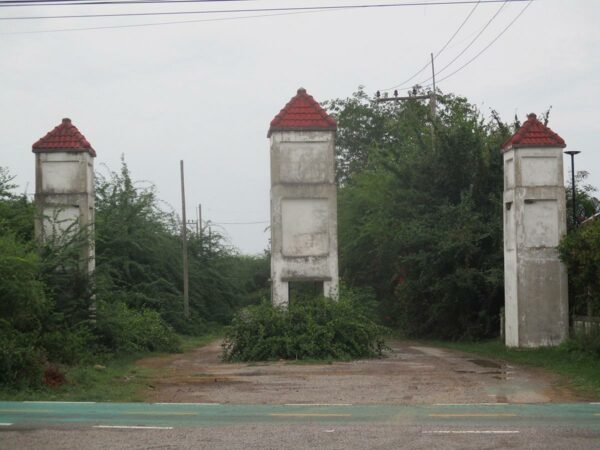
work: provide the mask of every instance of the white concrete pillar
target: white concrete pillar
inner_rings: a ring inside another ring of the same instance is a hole
[[[566,269],[559,259],[557,247],[566,230],[566,202],[563,175],[563,149],[566,145],[561,137],[537,120],[535,114],[530,114],[520,129],[503,145],[504,183],[503,208],[504,230],[505,314],[505,344],[511,347],[534,347],[559,345],[568,335],[568,298]]]
[[[69,119],[65,118],[63,122],[32,145],[32,149],[36,159],[36,185],[35,202],[37,212],[35,226],[36,235],[39,241],[44,244],[64,241],[68,233],[87,232],[88,239],[82,245],[82,265],[90,274],[95,268],[93,234],[95,201],[94,180],[94,159],[96,153],[89,143]]]
[[[335,139],[336,123],[304,89],[300,88],[297,93],[272,121],[269,129],[271,165],[271,262],[272,300],[275,305],[287,305],[289,301],[289,282],[323,282],[324,295],[337,299],[338,291],[337,212],[337,195],[335,177]]]

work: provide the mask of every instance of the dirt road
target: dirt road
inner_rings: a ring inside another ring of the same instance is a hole
[[[154,402],[191,402],[255,404],[323,403],[382,404],[488,403],[535,403],[554,402],[561,403],[586,400],[568,388],[561,377],[538,369],[526,368],[491,359],[485,359],[452,350],[441,349],[403,341],[389,341],[391,349],[385,358],[323,364],[303,364],[288,362],[233,364],[220,362],[220,343],[216,342],[180,355],[144,359],[137,362],[141,366],[162,368],[164,373],[147,392],[147,400]]]

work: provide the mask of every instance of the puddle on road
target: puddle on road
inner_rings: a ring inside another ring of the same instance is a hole
[[[497,363],[493,361],[481,359],[469,359],[468,361],[473,363],[481,367],[501,369],[502,365]]]

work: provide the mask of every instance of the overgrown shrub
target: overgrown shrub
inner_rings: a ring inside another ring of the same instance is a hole
[[[36,346],[37,336],[33,333],[21,333],[16,331],[4,320],[0,320],[0,385],[6,385],[24,387],[32,387],[40,385],[42,381],[45,360],[45,356],[43,350]]]
[[[588,315],[600,315],[600,219],[574,230],[571,230],[562,240],[559,246],[559,251],[561,259],[567,266],[569,276],[570,292],[570,310],[576,314]]]
[[[283,359],[347,359],[365,357],[380,356],[384,348],[384,343],[382,337],[383,329],[372,321],[372,309],[365,303],[360,303],[360,298],[365,299],[365,293],[350,292],[344,289],[338,302],[325,298],[303,298],[289,305],[289,308],[276,307],[266,300],[262,304],[249,307],[239,312],[234,318],[231,326],[227,328],[223,348],[223,359],[227,361],[253,361]]]
[[[576,333],[572,336],[563,344],[566,349],[571,352],[575,352],[586,353],[598,358],[600,358],[600,330],[598,328],[590,332],[580,332]]]
[[[98,307],[97,316],[96,333],[98,337],[98,344],[106,351],[122,352],[159,351],[173,352],[180,350],[180,340],[169,325],[164,322],[158,312],[149,309],[135,310],[128,308],[124,303],[100,303]]]

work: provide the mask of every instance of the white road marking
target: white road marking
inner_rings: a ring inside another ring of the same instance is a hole
[[[29,403],[50,404],[94,404],[97,402],[85,402],[65,401],[25,401],[22,403]]]
[[[9,426],[13,425],[13,423],[0,423],[0,426]]]
[[[160,403],[154,403],[152,404],[159,405],[185,405],[204,406],[211,406],[222,405],[219,403],[177,403],[164,402]]]
[[[517,434],[521,432],[517,430],[432,430],[430,431],[422,431],[422,434]]]
[[[496,406],[509,405],[509,403],[505,402],[489,402],[487,403],[436,403],[435,406]]]
[[[284,406],[352,406],[352,404],[348,403],[287,403],[289,404],[284,404]]]
[[[600,402],[591,402],[588,404],[593,405],[600,405]]]
[[[172,430],[174,427],[149,426],[134,426],[114,425],[97,425],[92,427],[94,428],[109,429],[147,429],[168,430]]]
[[[328,430],[323,430],[323,432],[330,433],[332,433],[336,431],[333,429],[326,429]]]

